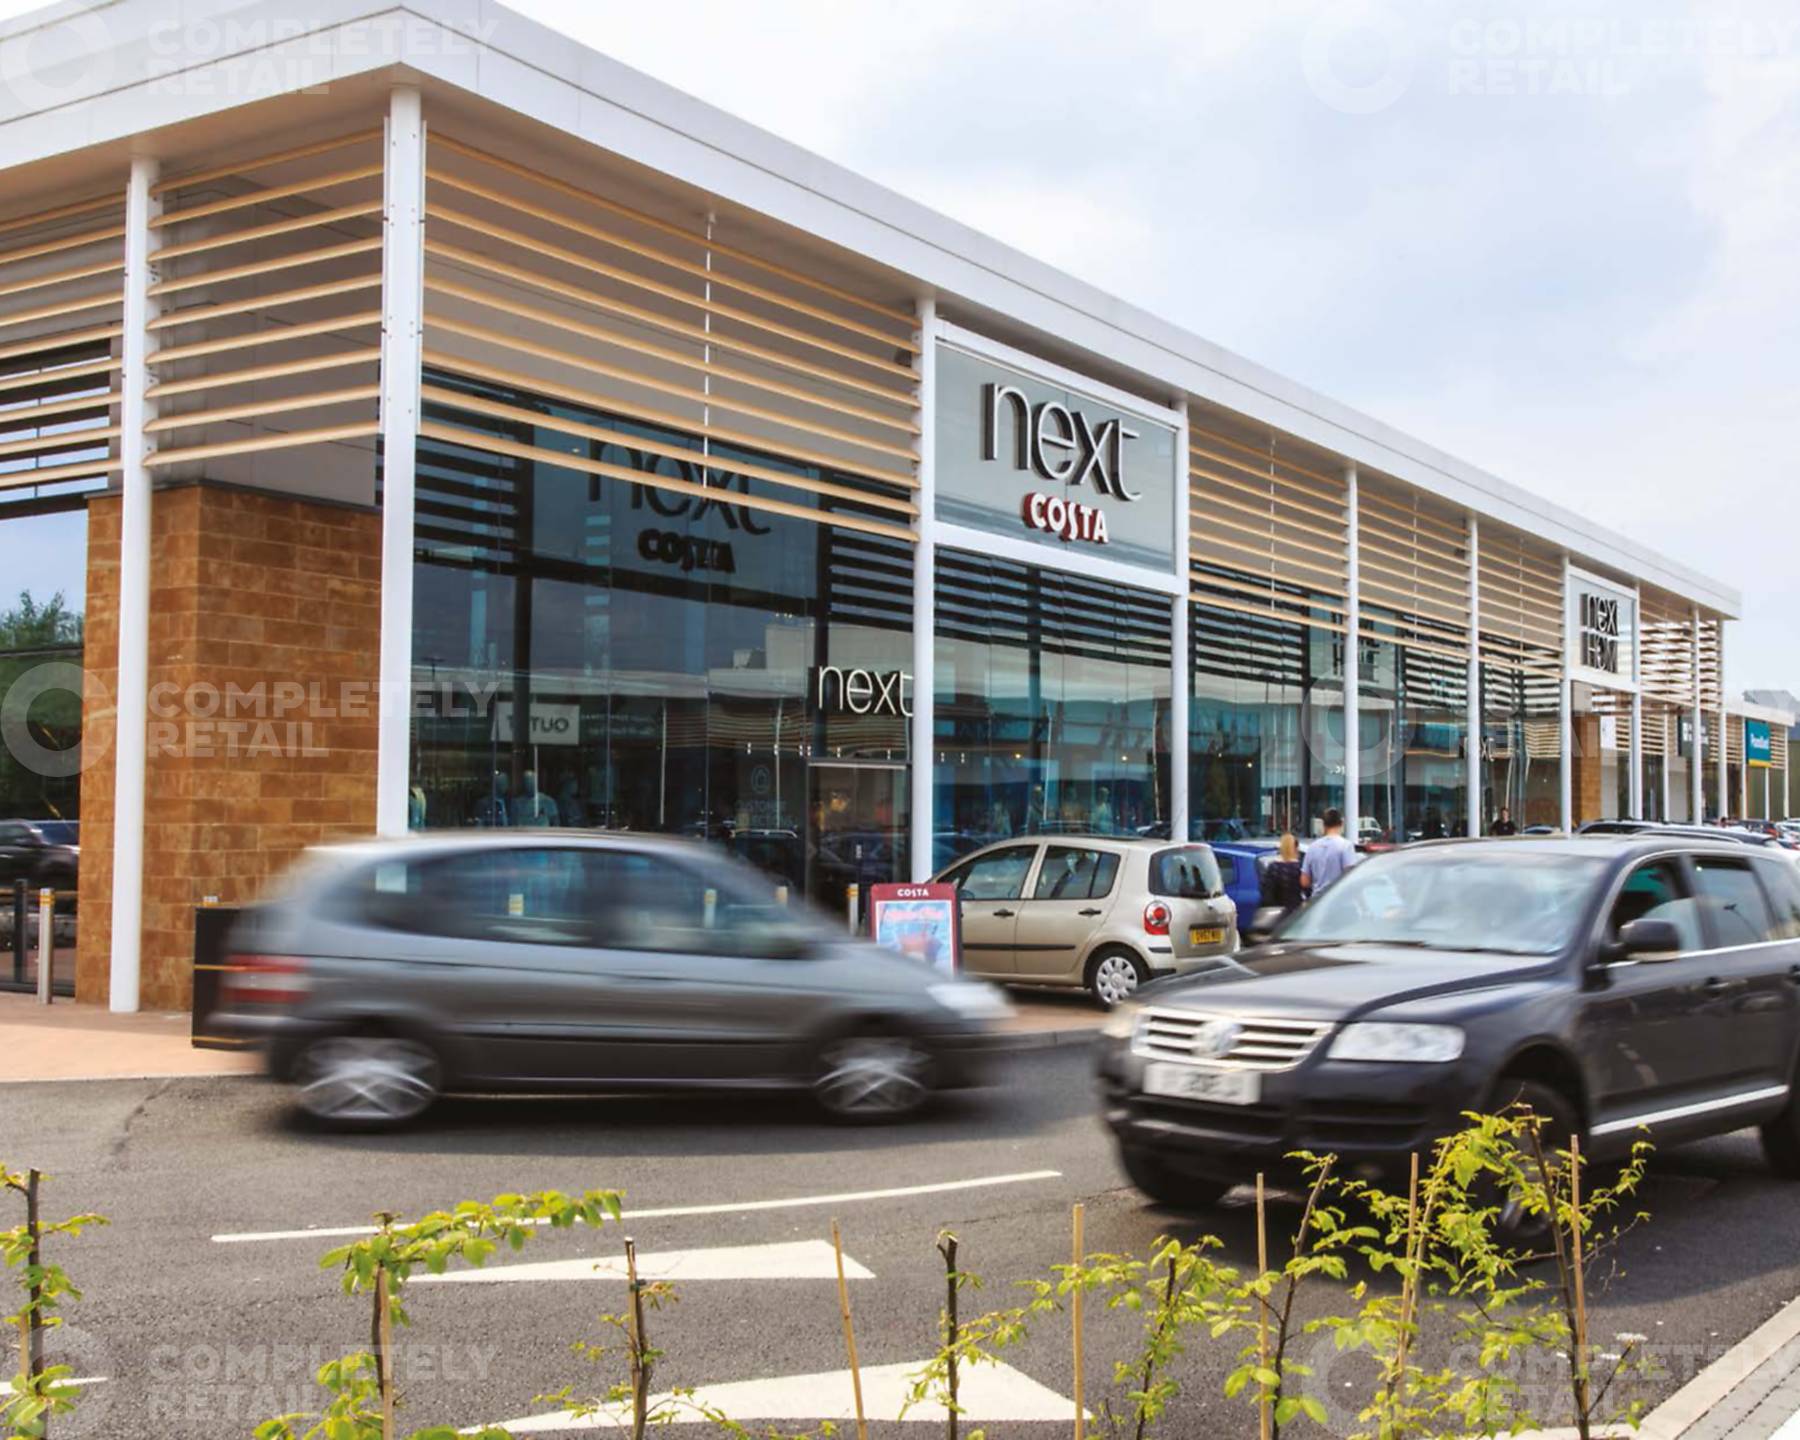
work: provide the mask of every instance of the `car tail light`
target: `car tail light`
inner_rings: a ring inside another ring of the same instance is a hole
[[[1152,935],[1165,936],[1169,935],[1172,916],[1172,909],[1165,901],[1155,900],[1146,905],[1144,913],[1144,927],[1147,933]]]
[[[297,958],[236,954],[227,957],[224,977],[221,987],[221,1000],[227,1004],[278,1005],[299,1003],[310,987],[305,962]]]

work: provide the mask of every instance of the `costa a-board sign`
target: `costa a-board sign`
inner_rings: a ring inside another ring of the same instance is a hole
[[[938,519],[1065,551],[1087,551],[1110,560],[1168,571],[1175,564],[1174,508],[1181,476],[1175,413],[971,335],[937,341],[935,462]]]
[[[880,946],[914,957],[949,975],[961,970],[960,908],[957,889],[954,885],[937,883],[897,883],[872,885],[870,893],[871,938]]]

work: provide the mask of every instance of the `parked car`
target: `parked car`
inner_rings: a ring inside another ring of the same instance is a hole
[[[79,847],[76,821],[0,819],[0,887],[10,892],[16,881],[23,878],[32,891],[44,887],[65,891],[76,889],[79,864]]]
[[[961,897],[964,972],[1004,983],[1085,988],[1102,1007],[1112,1007],[1150,979],[1193,967],[1238,948],[1237,916],[1210,846],[1133,837],[1028,836],[987,846],[937,874],[935,881],[955,885]]]
[[[1211,846],[1220,869],[1222,886],[1235,905],[1240,936],[1248,934],[1257,910],[1261,907],[1262,874],[1278,854],[1278,841],[1244,841],[1214,842]]]
[[[1656,834],[1615,838],[1447,841],[1412,847],[1358,865],[1259,945],[1197,974],[1156,985],[1114,1013],[1099,1065],[1104,1111],[1128,1175],[1154,1201],[1203,1207],[1260,1170],[1281,1172],[1294,1150],[1336,1154],[1345,1167],[1392,1175],[1461,1123],[1463,1112],[1529,1104],[1558,1140],[1577,1133],[1597,1161],[1621,1154],[1646,1127],[1660,1146],[1756,1125],[1776,1173],[1800,1179],[1800,876],[1786,860],[1745,847]]]
[[[294,1086],[299,1108],[322,1121],[373,1128],[415,1119],[444,1091],[588,1091],[713,1085],[808,1088],[829,1113],[850,1120],[889,1119],[914,1111],[933,1089],[972,1081],[991,1024],[1010,1012],[1002,993],[854,939],[821,916],[780,904],[770,878],[699,843],[651,836],[549,831],[485,831],[320,847],[233,932],[220,1007],[207,1029],[264,1044],[269,1074]]]

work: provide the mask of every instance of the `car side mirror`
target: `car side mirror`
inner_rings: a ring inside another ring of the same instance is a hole
[[[1278,907],[1261,907],[1254,911],[1249,926],[1242,932],[1242,938],[1251,945],[1260,944],[1270,939],[1283,917],[1283,911]]]
[[[1627,923],[1620,930],[1609,957],[1616,960],[1681,952],[1683,945],[1680,929],[1674,922],[1664,919],[1642,918]]]

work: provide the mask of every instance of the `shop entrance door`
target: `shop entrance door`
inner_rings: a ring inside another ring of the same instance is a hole
[[[809,766],[807,857],[807,894],[812,903],[832,915],[848,918],[848,889],[853,883],[859,887],[859,925],[866,917],[869,886],[908,879],[908,773],[902,765],[832,763]]]

